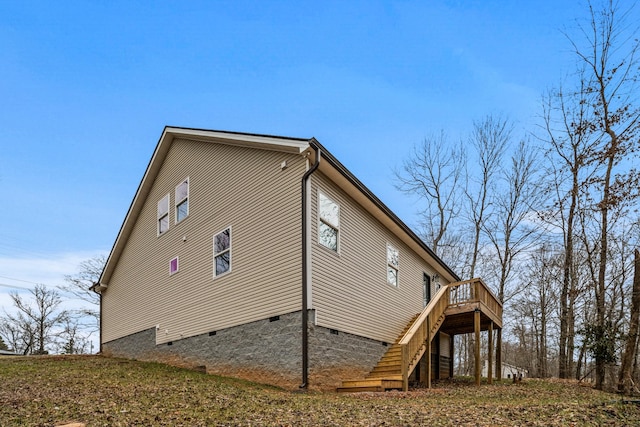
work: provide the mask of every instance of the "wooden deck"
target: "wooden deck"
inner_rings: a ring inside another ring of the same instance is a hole
[[[490,344],[489,355],[489,365],[492,366],[493,342],[491,338],[494,329],[498,330],[498,346],[496,350],[496,365],[501,364],[501,354],[502,304],[480,278],[443,285],[422,312],[414,317],[387,352],[365,379],[346,380],[337,391],[341,392],[370,391],[382,391],[392,389],[408,390],[408,378],[419,363],[424,354],[431,355],[431,345],[434,338],[440,331],[453,336],[459,334],[476,333],[476,384],[480,382],[480,341],[479,337],[480,331],[488,331]],[[429,388],[431,384],[431,357],[427,357],[426,382]],[[488,380],[491,382],[491,372]]]

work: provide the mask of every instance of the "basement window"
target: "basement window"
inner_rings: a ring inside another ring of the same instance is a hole
[[[164,234],[169,228],[169,201],[170,195],[168,194],[158,202],[157,209],[157,232],[158,236]]]
[[[399,251],[391,245],[387,243],[387,282],[394,287],[398,287],[398,281],[399,259]]]
[[[340,219],[339,216],[340,212],[339,205],[319,191],[318,196],[319,226],[318,235],[319,243],[327,248],[336,252],[338,252]]]
[[[175,192],[175,222],[178,223],[188,216],[189,212],[189,178],[186,178],[176,187]]]
[[[231,271],[231,227],[230,227],[214,235],[213,240],[214,264],[213,268],[214,272],[214,278]]]

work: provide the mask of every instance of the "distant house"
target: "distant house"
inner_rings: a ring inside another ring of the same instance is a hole
[[[409,382],[450,376],[454,334],[501,327],[501,306],[480,280],[462,282],[412,231],[316,140],[206,130],[166,127],[163,132],[124,221],[100,279],[93,289],[101,295],[101,352],[117,356],[206,367],[207,371],[290,387],[336,388],[344,379],[361,379],[341,384],[343,390],[364,389],[406,388]]]
[[[0,350],[0,356],[17,356],[20,354],[5,350]]]
[[[502,370],[501,374],[502,378],[510,379],[515,378],[525,378],[529,377],[529,372],[527,369],[519,367],[504,362],[500,365],[502,366]],[[482,368],[482,376],[485,377],[488,375],[488,363],[485,361]]]

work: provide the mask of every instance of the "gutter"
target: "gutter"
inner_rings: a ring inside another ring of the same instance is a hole
[[[309,236],[307,230],[307,200],[309,196],[307,189],[307,184],[311,175],[318,167],[320,163],[322,152],[313,139],[310,143],[310,147],[313,148],[316,154],[315,162],[311,168],[305,172],[301,180],[302,194],[302,383],[299,387],[302,389],[308,389],[308,301],[308,277],[309,269],[307,253]]]

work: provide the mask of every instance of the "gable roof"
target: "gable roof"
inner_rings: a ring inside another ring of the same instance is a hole
[[[321,159],[319,170],[337,184],[417,253],[434,266],[440,275],[451,281],[459,281],[459,277],[401,220],[323,146],[314,138],[307,139],[235,132],[166,126],[158,142],[121,227],[99,280],[91,289],[104,290],[109,281],[144,204],[174,139],[182,137],[198,141],[278,151],[296,154],[301,154],[308,150],[312,158],[310,160],[315,161],[314,150],[321,150]]]

